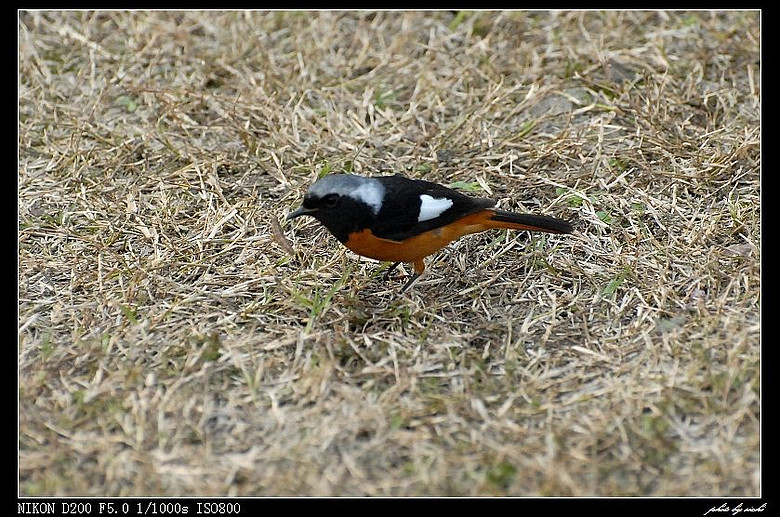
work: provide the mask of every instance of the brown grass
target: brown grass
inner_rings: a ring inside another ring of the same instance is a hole
[[[19,13],[19,457],[20,495],[334,495],[759,496],[760,342],[760,33],[758,12],[76,12]],[[498,199],[502,207],[569,218],[578,230],[572,236],[540,236],[496,231],[462,239],[428,261],[429,272],[403,296],[398,281],[383,282],[378,264],[354,257],[311,220],[273,228],[299,202],[307,185],[326,170],[378,175],[393,172],[471,188],[473,194]]]

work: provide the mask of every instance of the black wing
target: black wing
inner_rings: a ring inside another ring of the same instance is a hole
[[[371,231],[378,237],[392,240],[401,241],[427,231],[444,226],[472,213],[494,206],[494,201],[487,199],[473,198],[438,184],[422,180],[410,179],[400,175],[379,178],[386,189],[381,209],[372,222]],[[419,221],[420,209],[422,202],[420,195],[427,195],[435,199],[445,198],[452,201],[452,205],[436,217],[423,221]]]

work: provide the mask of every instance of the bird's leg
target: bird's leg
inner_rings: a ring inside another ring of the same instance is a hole
[[[402,288],[400,292],[401,293],[405,292],[421,275],[425,269],[425,264],[423,259],[419,259],[413,263],[414,268],[415,272],[405,284]]]
[[[390,277],[390,275],[401,263],[400,261],[392,264],[385,272],[383,278],[386,282]]]
[[[420,273],[414,273],[405,284],[401,289],[400,292],[401,294],[405,292],[420,276]]]

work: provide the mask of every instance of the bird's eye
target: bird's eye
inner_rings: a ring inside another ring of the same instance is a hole
[[[332,193],[327,195],[322,199],[322,203],[324,207],[331,208],[335,207],[338,203],[339,199],[339,194]]]

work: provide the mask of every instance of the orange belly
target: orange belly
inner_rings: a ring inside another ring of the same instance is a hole
[[[377,237],[368,229],[351,234],[345,245],[351,250],[359,255],[383,261],[417,263],[426,257],[436,252],[451,242],[465,235],[485,231],[493,226],[486,224],[491,214],[488,210],[468,215],[449,225],[424,232],[401,242]]]

